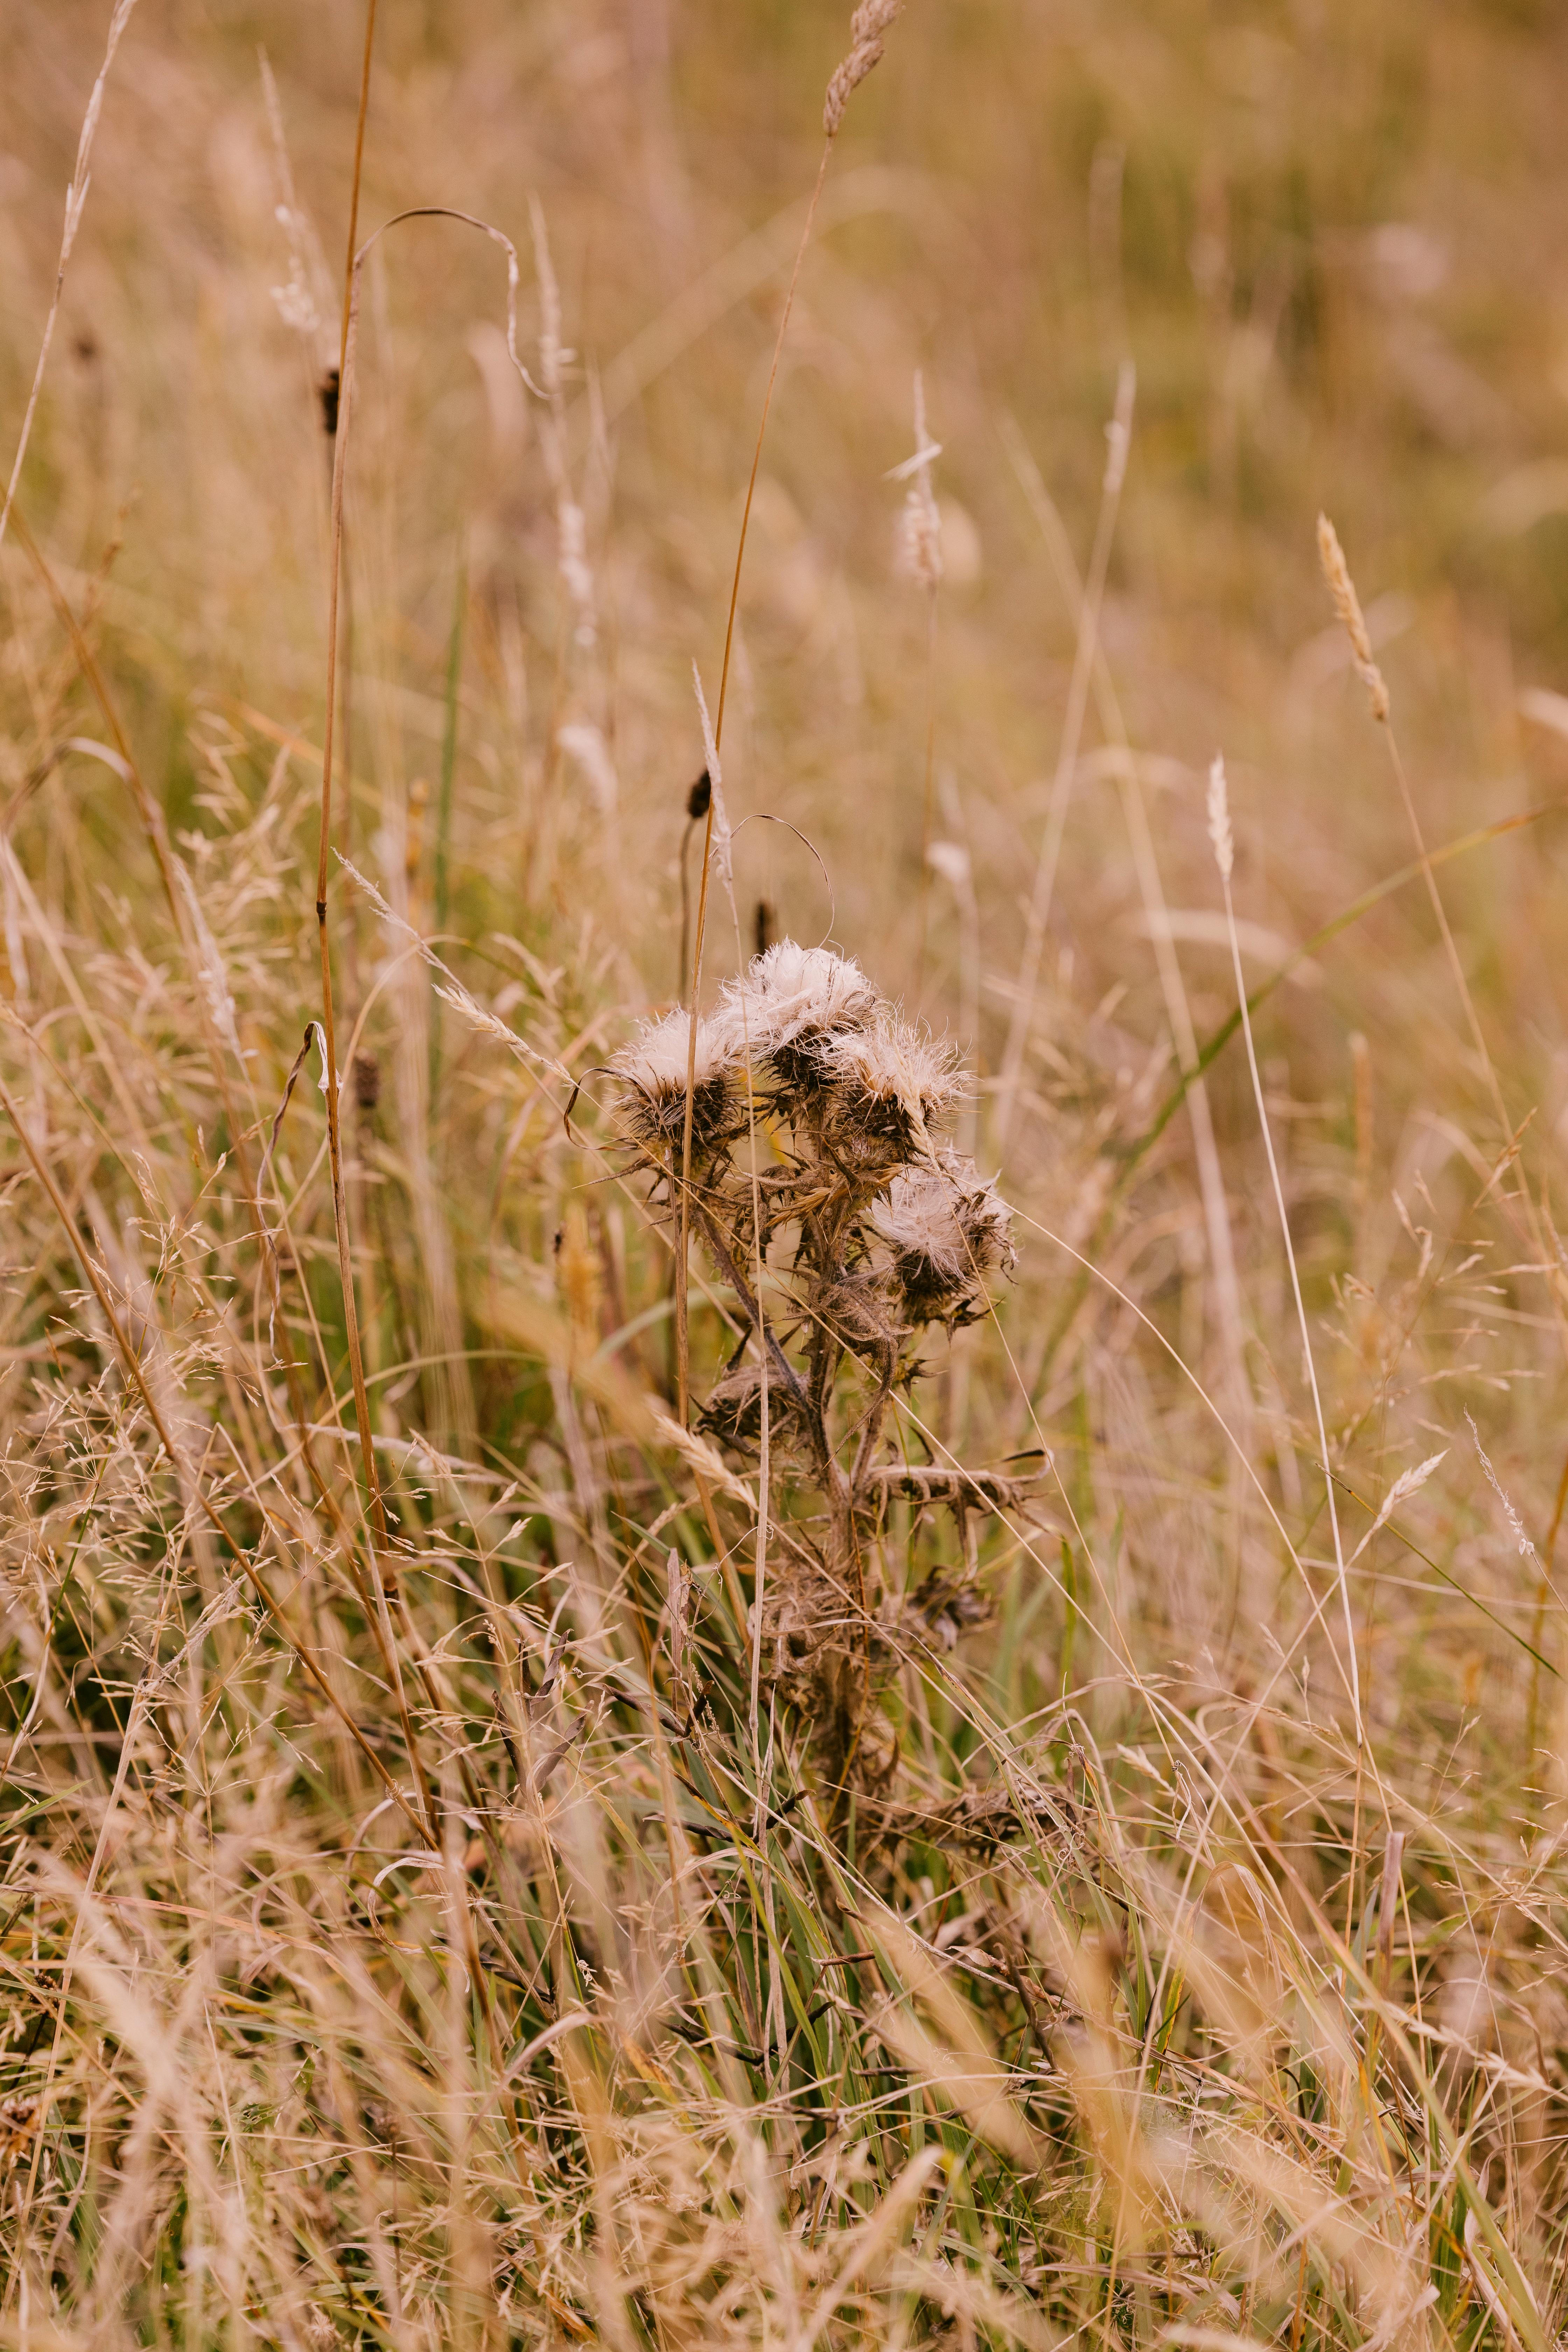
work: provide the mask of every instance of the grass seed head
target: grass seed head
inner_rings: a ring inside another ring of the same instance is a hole
[[[1340,620],[1350,642],[1356,668],[1369,692],[1374,719],[1386,724],[1390,715],[1390,701],[1385,682],[1373,656],[1373,647],[1358,594],[1334,526],[1326,514],[1319,513],[1317,530],[1321,564]]]
[[[896,562],[899,572],[932,592],[940,585],[943,572],[941,518],[932,485],[931,466],[941,446],[931,442],[927,429],[921,371],[916,370],[914,381],[914,421],[916,449],[914,457],[896,472],[911,474],[900,519]]]
[[[884,48],[884,36],[900,11],[902,0],[862,0],[852,15],[849,52],[836,68],[827,85],[824,110],[824,131],[829,140],[837,136],[850,96],[880,60]]]
[[[1216,754],[1210,766],[1207,791],[1207,821],[1209,835],[1222,879],[1229,882],[1234,864],[1234,841],[1228,808],[1227,779],[1222,754]]]

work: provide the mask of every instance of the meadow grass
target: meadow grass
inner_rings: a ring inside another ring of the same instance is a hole
[[[1527,5],[940,7],[415,6],[234,11],[63,1],[14,11],[0,147],[5,650],[0,668],[0,2341],[19,2346],[1005,2346],[1548,2352],[1568,2324],[1564,1445],[1568,1302],[1553,1188],[1568,1085],[1557,958],[1567,732],[1558,131],[1568,58],[1553,12]]]

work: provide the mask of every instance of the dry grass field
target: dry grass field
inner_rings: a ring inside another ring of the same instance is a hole
[[[368,58],[363,0],[4,0],[0,26],[0,2345],[47,2347],[1008,2347],[1032,2352],[1554,2352],[1568,2319],[1568,1276],[1561,1159],[1568,1127],[1568,18],[1536,0],[379,0]]]

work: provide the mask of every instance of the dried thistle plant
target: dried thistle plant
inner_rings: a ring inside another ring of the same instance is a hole
[[[689,1220],[739,1304],[744,1336],[710,1389],[700,1424],[728,1447],[757,1454],[766,1415],[770,1518],[780,1556],[768,1564],[760,1634],[763,1683],[805,1719],[816,1769],[833,1790],[877,1787],[892,1765],[891,1733],[871,1716],[878,1667],[895,1606],[908,1625],[910,1607],[879,1588],[877,1528],[890,1490],[908,1465],[884,1462],[894,1398],[921,1377],[920,1343],[931,1327],[952,1331],[989,1312],[988,1278],[1013,1266],[1009,1211],[991,1181],[938,1137],[963,1087],[955,1049],[900,1018],[852,959],[784,940],[755,958],[695,1033]],[[691,1030],[681,1011],[648,1023],[617,1058],[620,1137],[672,1210],[677,1201]],[[966,1542],[963,1599],[948,1576],[931,1604],[955,1622],[974,1612],[975,1557]],[[980,1490],[962,1481],[950,1500],[962,1528]],[[756,1162],[742,1164],[738,1147],[755,1133]]]

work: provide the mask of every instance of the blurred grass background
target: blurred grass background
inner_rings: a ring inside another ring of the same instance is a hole
[[[1402,851],[1400,821],[1328,625],[1310,532],[1320,505],[1335,513],[1385,653],[1435,839],[1510,812],[1557,778],[1553,742],[1518,716],[1519,688],[1555,682],[1563,623],[1564,341],[1553,145],[1563,57],[1551,13],[1483,7],[934,11],[896,43],[844,136],[770,432],[755,553],[742,604],[742,718],[729,761],[737,799],[802,823],[833,867],[845,936],[911,971],[925,726],[922,600],[889,578],[915,367],[921,367],[950,522],[938,667],[938,753],[986,879],[987,929],[1014,922],[1012,876],[1054,757],[1074,631],[1001,436],[1014,419],[1086,554],[1118,362],[1135,358],[1139,394],[1130,492],[1114,549],[1104,632],[1135,744],[1197,772],[1221,743],[1233,762],[1254,918],[1308,929]],[[544,206],[580,364],[573,411],[605,605],[601,694],[641,885],[625,937],[657,993],[680,783],[700,762],[686,665],[716,662],[727,570],[794,219],[815,170],[817,89],[842,29],[832,8],[670,14],[389,9],[380,29],[364,220],[416,201],[461,204],[526,239],[529,192]],[[115,654],[157,740],[174,809],[193,789],[192,697],[230,695],[302,724],[318,692],[323,459],[310,377],[331,347],[358,58],[353,26],[309,11],[160,13],[143,5],[110,109],[26,495],[83,569],[122,533],[105,609]],[[516,613],[528,652],[511,688],[553,718],[552,502],[526,407],[499,370],[497,257],[455,230],[425,224],[384,247],[366,334],[361,657],[390,688],[440,704],[459,548],[465,556],[473,697],[500,674],[499,613]],[[53,191],[68,173],[93,19],[69,8],[19,11],[6,146],[4,366],[19,411],[54,258]],[[1114,931],[1131,884],[1103,784],[1080,795],[1068,838],[1068,942],[1097,981],[1144,987]],[[310,362],[268,293],[289,274],[256,49],[267,44],[302,205],[330,259]],[[1545,1086],[1559,1017],[1516,950],[1532,930],[1473,910]],[[747,853],[787,926],[821,928],[811,867],[770,827]],[[496,780],[459,740],[455,885],[476,893]],[[1205,867],[1194,791],[1165,770],[1159,845],[1184,903]],[[1461,896],[1542,887],[1555,844],[1543,834],[1455,879]],[[436,764],[437,719],[405,702],[376,750],[408,779]],[[523,796],[538,750],[491,747]],[[1405,1001],[1421,1066],[1437,1037]]]

